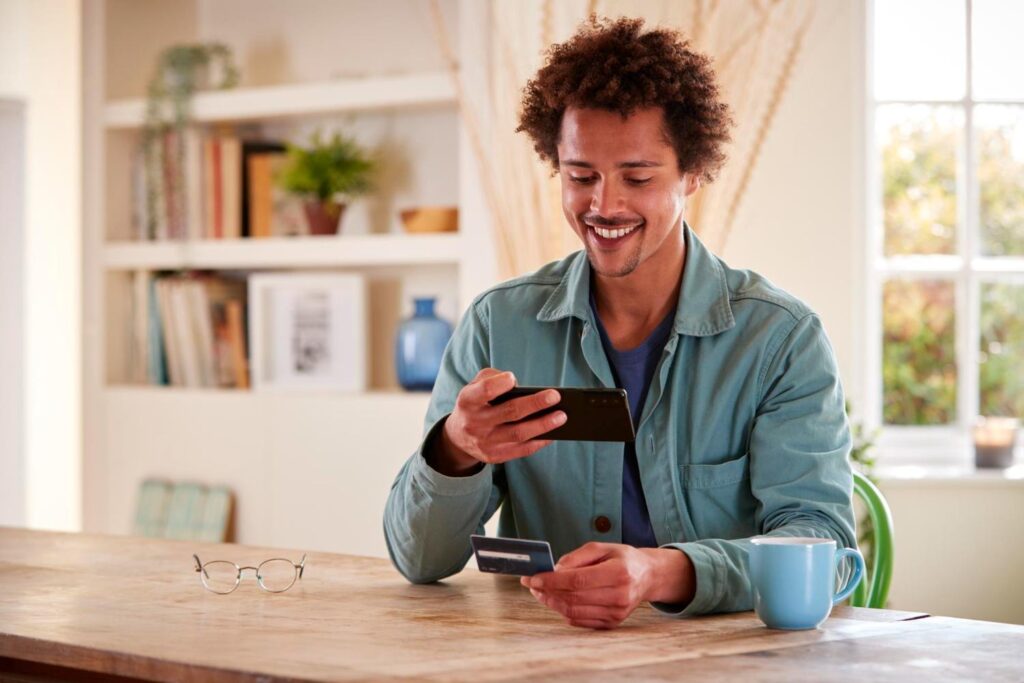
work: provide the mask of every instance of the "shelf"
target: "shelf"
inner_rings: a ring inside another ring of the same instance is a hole
[[[357,402],[363,405],[370,403],[383,409],[390,405],[400,405],[421,408],[425,411],[431,396],[430,392],[408,392],[400,389],[390,390],[370,390],[363,392],[285,392],[279,391],[267,392],[233,389],[211,388],[194,388],[133,384],[113,384],[104,387],[108,396],[134,400],[199,400],[230,403],[239,402],[267,402],[272,403],[314,401],[328,401],[338,403]]]
[[[431,235],[407,235],[403,234],[214,240],[171,242],[110,242],[103,248],[103,263],[107,270],[210,269],[253,269],[307,267],[362,267],[408,265],[456,264],[460,261],[461,236],[457,233]]]
[[[350,111],[360,111],[444,105],[455,105],[456,97],[450,74],[444,72],[273,86],[234,89],[200,93],[193,98],[192,117],[195,122],[207,123],[280,118]],[[104,123],[108,129],[137,128],[143,126],[145,115],[145,99],[140,98],[110,102],[105,106]]]

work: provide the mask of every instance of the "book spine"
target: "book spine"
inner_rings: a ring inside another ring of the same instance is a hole
[[[156,385],[166,385],[170,383],[167,368],[167,353],[164,333],[158,308],[157,281],[150,276],[148,292],[149,302],[148,310],[149,316],[149,352],[148,357],[149,361],[148,370],[150,383]]]
[[[158,281],[156,287],[164,343],[167,354],[169,383],[174,386],[185,386],[185,380],[182,369],[178,346],[171,293],[171,280],[165,278]]]
[[[223,225],[224,215],[224,209],[222,161],[222,147],[220,138],[213,138],[212,143],[212,181],[213,199],[212,203],[213,223],[212,238],[222,240],[224,231]]]
[[[201,239],[203,235],[202,168],[203,164],[203,150],[202,137],[199,130],[193,127],[187,131],[185,141],[185,187],[184,198],[185,202],[186,232],[188,239],[192,240]]]
[[[226,302],[226,311],[228,335],[232,358],[232,364],[235,377],[234,382],[236,387],[242,389],[248,389],[250,385],[249,380],[249,364],[245,346],[246,334],[244,320],[244,306],[242,300],[234,299]]]

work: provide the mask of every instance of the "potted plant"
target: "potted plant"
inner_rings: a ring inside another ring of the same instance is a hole
[[[336,132],[326,141],[318,130],[312,137],[308,148],[292,145],[288,146],[286,162],[278,178],[278,184],[287,191],[301,196],[311,233],[315,235],[336,234],[346,204],[345,200],[364,194],[371,189],[370,179],[376,164],[354,140]]]

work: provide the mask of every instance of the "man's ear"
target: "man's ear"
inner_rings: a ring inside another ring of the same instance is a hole
[[[689,197],[700,188],[700,180],[701,174],[698,172],[689,172],[684,175],[684,192],[685,196]]]

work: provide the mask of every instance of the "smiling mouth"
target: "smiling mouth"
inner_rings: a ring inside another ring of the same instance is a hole
[[[605,239],[618,239],[630,234],[645,224],[642,222],[635,225],[617,228],[609,228],[586,223],[587,227],[591,229],[599,236]]]

